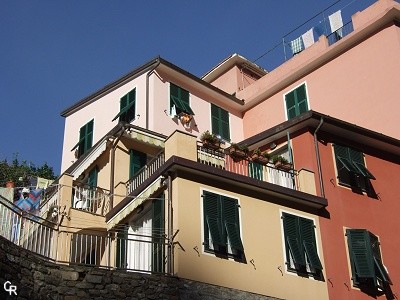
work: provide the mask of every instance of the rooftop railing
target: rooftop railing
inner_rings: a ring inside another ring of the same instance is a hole
[[[345,25],[334,32],[333,32],[327,36],[329,46],[337,42],[349,34],[354,31],[353,24],[352,22],[349,22],[345,24]]]

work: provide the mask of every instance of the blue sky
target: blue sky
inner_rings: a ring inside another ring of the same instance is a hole
[[[199,77],[232,53],[238,53],[251,60],[255,60],[279,43],[286,34],[331,5],[336,4],[284,39],[289,40],[299,36],[313,26],[324,26],[320,21],[335,10],[342,9],[344,21],[349,20],[351,14],[370,5],[374,0],[319,1],[315,0],[291,1],[254,0],[186,1],[92,1],[27,1],[1,0],[0,5],[0,117],[1,138],[0,151],[0,160],[6,159],[11,160],[17,152],[20,159],[40,165],[46,162],[53,167],[57,175],[60,171],[64,121],[60,114],[62,110],[158,55]],[[259,65],[270,70],[284,60],[282,45],[258,61]]]

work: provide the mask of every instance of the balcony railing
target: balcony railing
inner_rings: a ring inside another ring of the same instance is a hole
[[[73,232],[66,228],[61,229],[39,217],[24,213],[12,204],[0,199],[0,236],[23,248],[54,262],[95,266],[113,269],[117,268],[148,273],[165,273],[167,262],[167,248],[168,244],[162,229],[152,228],[148,229],[128,228],[121,232],[92,230],[88,228]]]
[[[337,42],[349,34],[354,31],[353,24],[351,21],[345,24],[345,25],[334,32],[333,32],[327,36],[329,46]]]
[[[248,159],[239,160],[235,160],[229,155],[222,152],[205,148],[198,144],[197,150],[198,156],[198,162],[231,172],[263,181],[275,184],[292,189],[296,189],[296,184],[295,180],[297,172],[294,170],[287,171],[275,168],[272,164],[263,165],[249,161]]]
[[[128,195],[133,191],[148,178],[158,169],[163,165],[165,161],[164,156],[164,152],[161,152],[155,157],[151,160],[135,174],[133,178],[126,182],[127,194]]]
[[[72,207],[80,210],[87,211],[87,212],[104,216],[110,209],[110,195],[108,191],[98,188],[94,188],[86,186],[75,186],[75,184],[72,188]]]

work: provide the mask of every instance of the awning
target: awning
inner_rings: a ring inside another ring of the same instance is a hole
[[[149,186],[133,199],[123,208],[107,222],[107,229],[109,230],[111,229],[124,219],[130,214],[140,205],[143,203],[151,196],[161,187],[162,177],[160,176],[151,184]]]
[[[164,148],[164,139],[155,137],[135,130],[134,131],[130,133],[131,138],[135,139],[139,141],[153,145],[159,147]]]
[[[107,138],[100,143],[93,149],[88,154],[83,160],[71,173],[72,176],[73,174],[73,179],[76,180],[93,162],[106,150],[107,146]]]

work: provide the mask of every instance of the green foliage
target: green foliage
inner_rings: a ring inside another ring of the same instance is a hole
[[[14,157],[10,164],[5,158],[3,161],[0,161],[0,186],[3,187],[5,186],[6,182],[11,181],[15,182],[16,186],[25,186],[29,185],[29,176],[40,177],[52,180],[56,178],[53,168],[46,163],[40,166],[36,166],[34,163],[30,162],[29,163],[25,160],[20,161],[18,155],[19,154],[14,154]]]
[[[283,164],[287,164],[290,162],[287,159],[280,155],[276,155],[272,157],[272,160],[275,165],[277,163],[280,162]]]

